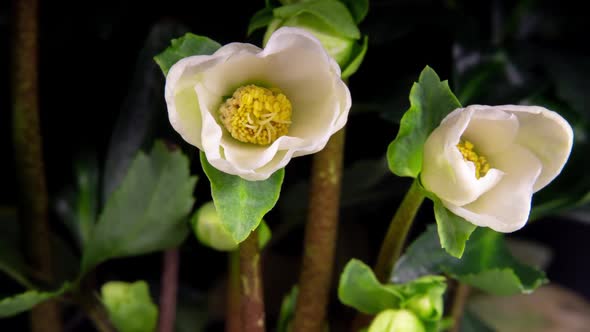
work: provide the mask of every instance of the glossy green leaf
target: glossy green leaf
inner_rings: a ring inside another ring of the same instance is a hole
[[[434,198],[434,213],[437,223],[438,231],[441,246],[451,255],[458,258],[462,256],[467,242],[470,236],[477,226],[456,215],[447,209],[438,198]]]
[[[108,259],[119,257],[139,255],[179,245],[189,233],[186,221],[194,201],[192,194],[196,181],[190,174],[188,159],[179,151],[169,151],[162,142],[157,142],[148,156],[141,151],[132,163],[126,176],[119,187],[108,200],[90,236],[82,258],[82,268],[83,274],[96,265]]]
[[[29,310],[38,304],[52,298],[62,295],[70,286],[69,284],[64,284],[59,290],[52,292],[43,292],[35,290],[28,291],[11,297],[5,298],[0,300],[0,318],[10,317]]]
[[[352,52],[351,59],[345,68],[343,68],[341,76],[344,79],[346,79],[356,72],[362,63],[366,54],[368,47],[368,35],[363,38],[362,44],[354,44]]]
[[[394,308],[399,308],[402,300],[402,294],[396,290],[380,283],[369,266],[356,259],[352,259],[346,265],[340,277],[338,289],[338,297],[343,304],[353,307],[359,311],[368,314],[376,314],[384,310]]]
[[[102,300],[109,314],[110,319],[119,332],[146,332],[155,331],[158,317],[158,309],[151,299],[148,286],[145,281],[139,281],[132,283],[115,281],[109,282],[102,286],[101,291]]]
[[[360,39],[360,33],[350,12],[346,6],[341,2],[337,0],[311,0],[288,5],[282,6],[273,10],[274,17],[285,20],[300,15],[310,15],[321,21],[325,25],[330,28],[330,32],[338,36],[354,39]]]
[[[376,278],[371,268],[358,260],[352,259],[346,266],[341,276],[338,291],[338,295],[341,302],[367,314],[375,314],[390,309],[405,309],[410,310],[423,321],[435,323],[442,319],[443,309],[443,295],[446,289],[446,281],[444,277],[438,276],[424,276],[403,284],[381,284]]]
[[[191,33],[187,33],[182,37],[171,40],[171,46],[161,53],[155,56],[154,59],[166,76],[171,67],[180,60],[186,57],[197,55],[209,55],[213,53],[222,46],[220,44],[206,37],[196,35]]]
[[[369,0],[341,0],[349,9],[352,16],[357,24],[363,21],[367,14],[368,14],[369,8]]]
[[[272,8],[265,7],[254,14],[251,19],[248,26],[247,35],[249,36],[255,31],[259,29],[267,26],[273,19],[273,12]]]
[[[413,85],[410,94],[411,107],[402,118],[397,136],[389,146],[387,151],[389,166],[392,172],[399,176],[417,177],[421,170],[423,157],[423,145],[430,134],[440,123],[445,116],[455,109],[461,107],[460,103],[450,89],[447,81],[441,81],[437,74],[430,67],[426,67],[420,75],[418,82]]]
[[[259,181],[248,181],[243,179],[238,176],[227,174],[218,170],[209,164],[203,152],[201,152],[200,157],[203,169],[211,184],[211,191],[214,203],[223,225],[237,243],[244,241],[251,232],[257,228],[265,214],[269,212],[275,205],[278,200],[284,176],[284,169],[279,170],[272,175],[267,180]]]
[[[409,246],[405,254],[395,266],[393,282],[402,282],[413,279],[422,275],[444,273],[462,282],[490,293],[501,295],[507,295],[521,293],[529,293],[547,281],[543,272],[519,262],[511,255],[505,243],[503,235],[486,228],[478,228],[474,231],[464,252],[462,259],[458,259],[449,255],[441,248],[436,228],[433,224]]]
[[[288,294],[284,297],[282,302],[276,331],[279,332],[290,332],[291,330],[290,326],[292,321],[294,317],[297,298],[299,290],[297,285],[295,285]]]

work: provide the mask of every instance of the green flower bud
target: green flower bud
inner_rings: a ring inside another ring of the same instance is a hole
[[[389,309],[379,313],[368,328],[368,332],[425,332],[425,328],[421,321],[410,311],[406,310],[397,310]]]
[[[227,231],[222,224],[213,202],[211,201],[203,205],[192,218],[191,222],[197,238],[201,243],[207,246],[220,251],[231,251],[238,248],[238,243]]]
[[[157,306],[153,303],[149,293],[148,285],[143,281],[138,281],[134,283],[116,282],[109,282],[103,285],[101,290],[102,300],[108,312],[113,325],[121,332],[147,332],[154,331],[156,327],[158,316],[158,311]]]
[[[437,321],[441,319],[443,312],[443,294],[446,288],[442,287],[434,287],[429,289],[428,293],[419,295],[414,297],[407,301],[405,307],[413,311],[417,315],[424,320]]]

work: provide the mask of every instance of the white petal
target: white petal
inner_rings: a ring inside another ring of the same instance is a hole
[[[215,65],[220,60],[209,56],[194,56],[180,60],[170,68],[169,72],[166,79],[165,94],[169,118],[172,126],[183,138],[187,142],[201,149],[201,115],[197,96],[194,90],[194,85],[199,81],[201,72]]]
[[[464,131],[468,126],[474,111],[469,109],[458,109],[447,116],[438,128],[431,133],[424,145],[423,164],[421,180],[425,188],[435,194],[444,201],[460,206],[474,201],[484,193],[492,188],[502,177],[502,172],[494,168],[487,172],[485,176],[477,179],[475,175],[475,167],[472,162],[465,161],[457,146]]]
[[[495,107],[476,105],[472,105],[466,108],[474,111],[473,115],[467,128],[463,134],[463,138],[469,140],[475,145],[477,152],[485,156],[496,153],[503,150],[512,145],[518,133],[519,123],[517,117],[513,114],[509,112],[505,112]]]
[[[541,173],[542,165],[535,155],[519,145],[514,145],[499,155],[489,156],[490,161],[496,167],[503,171],[504,175],[499,183],[472,203],[462,206],[458,206],[449,202],[442,201],[448,209],[476,225],[484,227],[489,227],[498,232],[513,232],[523,227],[528,219],[530,210],[534,184]]]
[[[537,106],[527,106],[505,105],[495,107],[497,108],[512,112],[518,117],[520,127],[516,142],[534,153],[543,165],[542,172],[534,186],[534,192],[538,191],[549,183],[560,173],[566,162],[571,152],[573,141],[573,132],[571,127],[566,120],[558,114],[545,108]]]

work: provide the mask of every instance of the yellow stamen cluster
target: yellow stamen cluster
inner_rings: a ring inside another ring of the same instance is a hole
[[[221,106],[219,110],[220,114],[220,120],[233,138],[242,142],[262,145],[266,145],[270,144],[280,137],[287,134],[291,123],[292,107],[291,103],[283,93],[277,89],[269,89],[253,85],[247,85],[239,88]]]
[[[486,175],[490,168],[490,166],[487,160],[484,156],[478,155],[474,150],[474,145],[469,141],[465,140],[461,140],[457,146],[458,149],[461,153],[465,161],[471,161],[475,166],[475,175],[477,179]]]

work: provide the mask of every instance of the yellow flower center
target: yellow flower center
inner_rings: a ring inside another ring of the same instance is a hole
[[[239,88],[221,106],[219,110],[220,114],[220,120],[233,138],[242,142],[262,145],[266,145],[270,144],[280,137],[287,134],[291,123],[292,108],[291,101],[277,88],[269,89],[253,85],[247,85]]]
[[[457,144],[457,148],[462,154],[465,161],[471,161],[475,166],[475,175],[477,179],[486,175],[490,168],[490,166],[485,157],[480,155],[474,151],[474,145],[470,141],[464,140],[460,140],[459,144]]]

